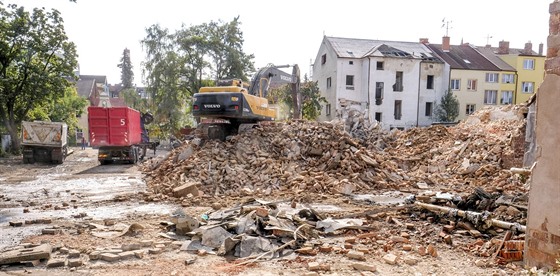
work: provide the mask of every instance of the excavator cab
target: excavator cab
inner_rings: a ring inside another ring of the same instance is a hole
[[[294,93],[299,94],[299,70],[296,64],[293,75],[288,74],[278,69],[286,66],[279,66],[269,65],[259,70],[253,77],[250,85],[238,79],[222,80],[218,81],[218,85],[213,87],[204,87],[200,88],[199,92],[193,95],[193,102],[192,113],[198,123],[198,132],[203,138],[212,139],[216,139],[224,141],[227,136],[238,133],[240,126],[246,124],[257,124],[264,121],[274,121],[276,118],[276,110],[270,107],[266,96],[271,83],[291,83],[294,89],[298,89]]]

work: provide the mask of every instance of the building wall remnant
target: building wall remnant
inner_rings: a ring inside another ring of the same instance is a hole
[[[536,164],[531,175],[531,186],[529,198],[529,207],[524,259],[526,266],[545,267],[559,269],[557,261],[560,257],[560,216],[558,212],[560,208],[560,149],[560,131],[558,127],[560,104],[558,100],[560,96],[560,55],[560,0],[555,0],[550,6],[549,10],[550,14],[547,58],[545,64],[546,75],[543,83],[538,91],[537,96],[536,128],[535,132],[537,148],[535,156]]]

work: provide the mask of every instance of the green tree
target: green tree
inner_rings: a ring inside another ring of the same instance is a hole
[[[122,55],[121,62],[117,65],[121,70],[121,82],[124,88],[129,88],[133,87],[134,75],[133,70],[133,66],[131,62],[130,55],[130,50],[126,48],[125,48],[123,52],[123,57]]]
[[[304,77],[304,82],[300,89],[302,105],[302,112],[303,118],[310,120],[316,120],[319,116],[321,114],[322,106],[321,104],[326,104],[327,102],[325,98],[321,96],[317,81],[314,82],[307,79],[307,76]]]
[[[191,26],[184,26],[179,30],[172,32],[156,24],[146,29],[147,36],[141,42],[146,55],[142,70],[152,97],[154,110],[155,124],[160,127],[162,132],[174,133],[181,127],[193,123],[190,114],[191,98],[201,87],[207,85],[209,81],[227,78],[236,78],[248,80],[248,73],[255,70],[252,61],[253,56],[243,53],[242,48],[243,41],[242,33],[239,29],[240,22],[236,17],[232,22],[224,23],[220,21]]]
[[[142,98],[138,93],[135,88],[124,88],[120,93],[122,96],[127,106],[131,107],[143,113],[148,112],[152,109],[148,100],[149,99]]]
[[[436,105],[434,110],[434,114],[438,122],[454,122],[457,117],[458,117],[459,113],[459,102],[457,98],[451,91],[449,88],[441,98],[441,103]]]
[[[215,79],[232,79],[236,78],[244,81],[248,81],[247,76],[255,70],[252,60],[255,56],[252,54],[245,54],[242,49],[244,41],[243,37],[243,33],[240,28],[241,23],[238,16],[231,21],[226,23],[219,21],[204,25],[204,27],[209,35],[209,52],[212,62],[212,69],[215,74]]]
[[[321,104],[327,103],[326,99],[321,96],[317,81],[314,82],[309,80],[305,74],[304,81],[300,87],[299,98],[301,99],[302,113],[302,118],[310,120],[315,120],[321,114],[322,106]],[[287,109],[290,118],[294,118],[294,101],[292,93],[292,88],[291,84],[286,84],[274,89],[270,89],[267,98],[271,104],[279,104]]]
[[[170,34],[168,30],[160,27],[159,25],[153,25],[147,29],[147,36],[142,42],[146,52],[146,60],[144,63],[144,68],[148,87],[154,109],[154,121],[151,126],[159,129],[156,132],[167,134],[172,133],[184,125],[186,121],[185,104],[187,102],[189,91],[181,75],[184,69],[184,58],[177,53],[177,46],[174,35]]]
[[[45,105],[45,101],[56,99],[63,96],[67,88],[74,85],[69,79],[75,79],[74,70],[77,66],[77,56],[75,44],[70,42],[64,30],[63,19],[57,10],[48,11],[44,8],[35,8],[31,13],[14,4],[6,5],[0,4],[0,120],[6,128],[11,137],[13,148],[19,151],[20,145],[18,129],[22,120],[26,119],[29,111],[41,105]]]

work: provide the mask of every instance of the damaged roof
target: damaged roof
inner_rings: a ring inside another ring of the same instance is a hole
[[[449,64],[452,69],[478,70],[489,71],[500,71],[501,69],[497,66],[491,62],[479,52],[472,47],[468,44],[458,45],[451,45],[449,51],[442,51],[442,44],[430,44],[426,46],[439,56]]]
[[[325,36],[325,40],[328,41],[336,53],[339,58],[362,58],[370,56],[400,57],[405,58],[415,58],[427,60],[431,60],[437,62],[443,62],[431,52],[426,46],[420,43],[416,42],[388,41],[382,40],[359,39],[351,38],[329,37]]]

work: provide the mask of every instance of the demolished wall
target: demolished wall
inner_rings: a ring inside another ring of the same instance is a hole
[[[547,59],[545,63],[546,76],[537,93],[536,134],[537,153],[535,157],[536,164],[532,173],[529,206],[525,256],[525,265],[541,267],[558,268],[557,260],[560,259],[560,216],[558,212],[560,205],[560,153],[559,141],[560,131],[558,127],[560,104],[558,100],[560,96],[560,55],[560,2],[556,0],[550,4],[550,32],[548,43]]]

